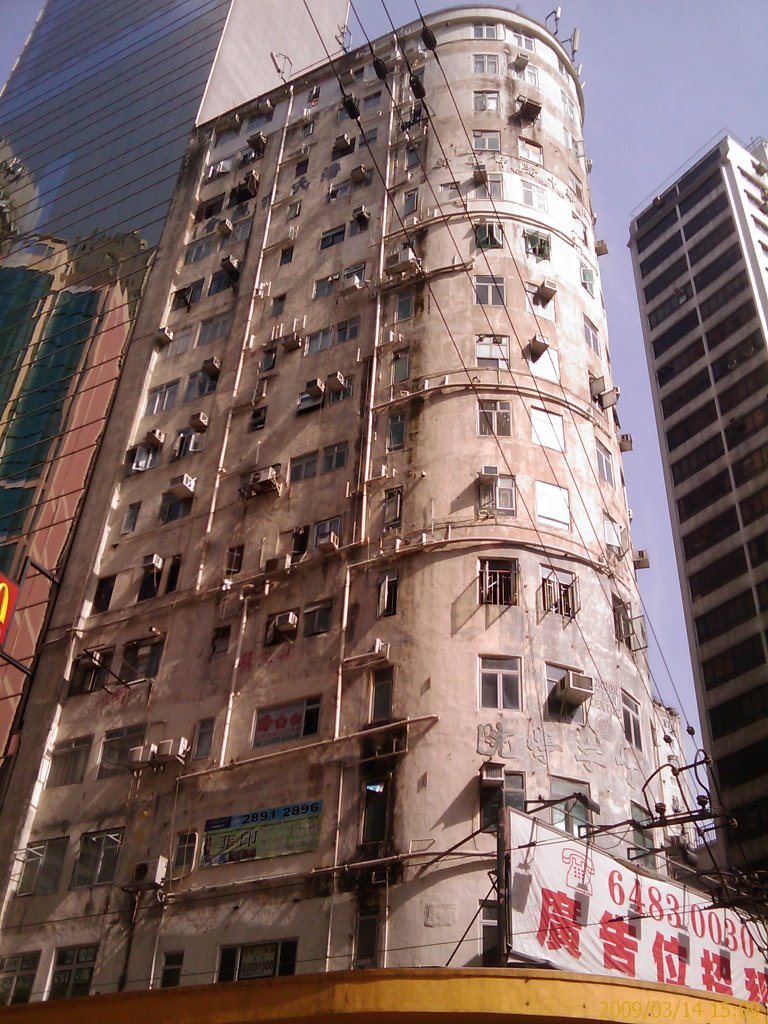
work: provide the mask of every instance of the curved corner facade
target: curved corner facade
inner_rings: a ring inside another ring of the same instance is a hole
[[[635,573],[644,556],[632,549],[620,458],[632,442],[619,428],[603,304],[582,131],[582,95],[573,67],[558,40],[525,16],[492,6],[453,9],[427,18],[440,55],[438,64],[415,23],[373,44],[336,63],[347,102],[327,65],[201,128],[193,138],[143,302],[72,559],[88,570],[61,594],[32,697],[14,780],[30,805],[5,845],[13,867],[4,905],[4,954],[36,954],[32,998],[365,967],[474,966],[499,962],[497,910],[488,874],[496,866],[499,804],[536,813],[569,840],[582,827],[646,816],[642,786],[671,750],[658,750]],[[631,830],[614,851],[654,857],[648,837]]]

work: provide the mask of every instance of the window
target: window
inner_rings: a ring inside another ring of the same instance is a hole
[[[331,626],[332,600],[328,599],[323,601],[314,603],[305,607],[304,612],[304,636],[311,636],[329,632]]]
[[[601,443],[599,439],[595,439],[598,471],[600,478],[611,486],[614,486],[614,480],[613,459],[609,450]]]
[[[515,489],[515,476],[507,475],[499,475],[489,481],[481,483],[480,502],[481,512],[499,515],[516,515]]]
[[[363,98],[362,110],[366,112],[378,108],[381,104],[381,91],[378,91]]]
[[[412,146],[406,149],[405,158],[405,166],[406,170],[411,170],[418,166],[420,162],[420,155],[418,147]]]
[[[495,222],[487,222],[474,225],[475,239],[477,247],[481,249],[498,249],[503,248],[504,236],[502,224]]]
[[[211,752],[215,723],[215,718],[207,718],[197,722],[192,758],[197,759],[209,758]]]
[[[228,625],[214,628],[211,640],[210,660],[215,660],[225,657],[229,649],[229,644],[231,632],[231,627]]]
[[[478,601],[480,605],[500,605],[509,606],[518,604],[518,563],[516,559],[482,559],[479,564],[478,589]]]
[[[478,184],[474,190],[474,197],[477,199],[490,199],[503,198],[503,179],[501,173],[488,173],[486,182]]]
[[[473,138],[473,147],[475,151],[482,152],[500,152],[501,147],[500,142],[500,132],[491,130],[474,130],[472,134]]]
[[[73,664],[67,697],[71,697],[91,692],[103,688],[110,678],[110,668],[114,652],[110,649],[103,649],[90,653],[86,653],[77,658]]]
[[[231,316],[227,314],[204,321],[201,325],[197,341],[197,347],[203,347],[216,341],[226,338],[229,332],[231,324]]]
[[[393,672],[391,667],[374,670],[371,683],[371,723],[386,722],[390,720],[392,712]]]
[[[282,315],[285,309],[286,299],[286,293],[277,295],[272,298],[270,311],[270,315],[274,317]]]
[[[552,825],[572,835],[579,836],[583,834],[582,829],[591,823],[591,814],[585,802],[576,798],[575,794],[581,795],[585,801],[589,799],[589,787],[585,784],[571,780],[552,777],[550,781],[550,798],[557,798],[562,797],[563,801],[552,807]]]
[[[498,787],[482,786],[480,810],[481,829],[486,832],[496,832],[498,828],[502,789]],[[503,784],[504,806],[523,811],[525,804],[525,777],[523,773],[505,771]]]
[[[234,224],[232,235],[232,241],[239,241],[246,240],[250,235],[252,223],[252,218],[246,218],[240,220]]]
[[[292,975],[296,973],[297,940],[284,940],[277,942],[272,942],[255,945],[221,947],[216,982],[224,982],[264,977]]]
[[[143,724],[125,727],[110,730],[105,733],[97,776],[97,779],[103,779],[123,774],[127,766],[129,753],[132,748],[143,745],[145,735],[145,728]]]
[[[360,326],[360,318],[357,317],[339,322],[336,326],[336,339],[337,343],[342,343],[355,338],[359,336]]]
[[[184,260],[185,265],[191,264],[207,257],[216,247],[219,238],[215,235],[210,235],[196,241],[187,247]]]
[[[151,638],[134,641],[126,645],[123,652],[123,659],[121,667],[121,676],[126,681],[136,681],[154,677],[158,670],[163,648],[163,640]]]
[[[321,236],[320,249],[323,250],[343,242],[345,238],[346,229],[346,225],[343,224],[324,231]]]
[[[526,305],[530,313],[535,316],[537,320],[546,320],[554,322],[556,318],[556,306],[554,298],[543,298],[540,293],[538,284],[531,282],[526,282],[524,286],[526,294]],[[545,363],[547,352],[536,363],[532,364],[532,371],[535,372],[535,367]]]
[[[287,209],[287,220],[297,219],[300,215],[301,209],[301,200],[295,200],[288,204]]]
[[[595,294],[595,290],[594,286],[595,278],[594,271],[583,264],[580,264],[580,277],[582,286],[592,298]]]
[[[476,340],[476,366],[485,368],[504,369],[509,367],[509,340],[507,336],[487,335],[477,335]]]
[[[498,91],[476,91],[474,94],[474,109],[476,112],[489,111],[499,111],[499,95]]]
[[[562,126],[563,142],[565,150],[571,150],[575,149],[575,141],[573,136],[569,129],[565,126]]]
[[[440,184],[440,191],[441,199],[448,200],[454,200],[460,198],[460,188],[458,183],[454,181],[450,182]]]
[[[293,483],[306,479],[314,477],[316,473],[317,463],[317,452],[313,452],[291,459],[289,473],[289,482]]]
[[[598,331],[594,324],[585,316],[583,316],[584,335],[586,343],[599,357],[601,350]]]
[[[55,745],[52,753],[51,764],[46,784],[47,788],[53,788],[81,783],[85,773],[92,742],[92,735],[61,741]]]
[[[267,406],[263,406],[254,410],[250,414],[248,424],[248,432],[255,432],[264,428],[265,426],[267,415]]]
[[[632,844],[634,848],[633,852],[632,861],[652,870],[656,868],[656,860],[654,854],[654,833],[644,831],[641,827],[634,826],[632,834]],[[649,822],[649,814],[645,808],[637,804],[631,803],[631,817],[638,826]]]
[[[566,618],[574,618],[579,609],[579,601],[576,575],[567,571],[541,566],[542,586],[542,607],[545,612],[552,611]]]
[[[271,745],[278,742],[288,741],[317,735],[319,731],[319,723],[321,698],[317,696],[299,700],[290,704],[260,709],[256,717],[252,745],[255,748]]]
[[[511,424],[510,403],[506,401],[481,399],[478,404],[478,431],[481,436],[511,436]]]
[[[225,576],[227,577],[239,574],[242,568],[244,549],[244,545],[240,545],[232,546],[227,549],[225,559]]]
[[[324,448],[323,452],[322,473],[328,473],[342,468],[346,465],[348,454],[348,442],[344,441]]]
[[[160,988],[173,987],[178,987],[180,984],[184,953],[182,952],[166,952],[164,955],[163,965],[160,983]]]
[[[607,548],[619,557],[623,556],[625,549],[625,532],[622,527],[618,524],[608,515],[604,513],[604,537]]]
[[[396,385],[405,381],[409,376],[409,354],[408,350],[402,350],[392,354],[392,383]]]
[[[92,612],[97,613],[106,612],[109,608],[116,578],[115,574],[98,579],[93,601]]]
[[[138,602],[156,597],[160,591],[160,584],[164,562],[164,559],[160,559],[158,566],[151,561],[143,567],[137,598]]]
[[[309,164],[309,159],[305,158],[297,162],[295,166],[294,173],[295,177],[300,177],[306,174],[308,170]]]
[[[362,283],[365,279],[365,269],[366,265],[364,261],[345,268],[343,274],[343,280],[346,286],[355,283]]]
[[[402,516],[403,488],[399,487],[385,490],[384,495],[384,527],[391,529],[401,526]]]
[[[195,853],[197,841],[197,833],[194,831],[187,831],[178,833],[173,864],[173,870],[179,870],[194,866]]]
[[[316,280],[314,288],[314,297],[319,298],[326,297],[335,293],[337,284],[339,280],[340,275],[338,273]]]
[[[631,649],[632,639],[634,632],[634,628],[631,615],[631,606],[614,594],[612,597],[612,604],[615,636],[617,641]]]
[[[629,743],[638,750],[642,750],[642,737],[640,721],[640,707],[639,702],[626,693],[622,691],[622,702],[624,734],[627,741]]]
[[[377,912],[360,913],[357,918],[354,950],[353,969],[365,968],[378,966],[378,951],[379,917]]]
[[[584,200],[583,186],[580,180],[576,175],[569,171],[568,179],[570,187],[574,193],[578,201],[583,202]],[[585,245],[586,243],[586,237],[584,237]]]
[[[543,150],[541,145],[523,138],[524,137],[518,137],[518,153],[521,158],[543,166]]]
[[[483,74],[498,74],[499,70],[499,64],[497,55],[491,54],[477,54],[473,56],[473,69],[474,73]]]
[[[387,775],[378,779],[371,779],[364,784],[364,795],[361,837],[362,843],[382,842],[387,839],[388,827],[388,792],[391,782]]]
[[[136,528],[139,513],[141,506],[141,502],[134,502],[129,504],[124,514],[120,531],[121,534],[127,534],[133,532]]]
[[[371,145],[377,141],[378,135],[378,128],[371,128],[359,137],[359,144],[361,147],[366,144]],[[372,172],[369,172],[369,178],[366,184],[370,183]]]
[[[535,484],[536,506],[536,516],[539,521],[558,528],[569,528],[570,524],[569,497],[568,489],[538,481]]]
[[[512,33],[515,44],[520,48],[530,52],[535,52],[535,39],[518,31]]]
[[[406,413],[394,413],[389,415],[389,421],[387,445],[387,451],[394,451],[403,449],[405,445],[406,425]]]
[[[547,195],[545,190],[539,186],[527,181],[522,181],[522,201],[524,205],[540,212],[547,213]]]
[[[203,278],[192,283],[175,291],[172,298],[171,309],[175,311],[182,309],[190,310],[192,305],[198,302],[202,296],[203,287],[205,282]]]
[[[332,405],[344,400],[350,398],[353,392],[353,377],[344,377],[344,383],[341,391],[332,392],[331,394],[327,396],[327,404]]]
[[[284,248],[280,251],[279,266],[286,265],[292,263],[294,251],[294,246],[292,245]]]
[[[234,288],[234,282],[232,277],[223,269],[212,274],[208,291],[208,297],[221,293],[228,288]]]
[[[503,278],[485,275],[474,276],[475,304],[483,305],[504,306],[505,302],[505,283]]]
[[[500,967],[498,911],[498,902],[482,901],[480,911],[481,945],[482,967]]]
[[[395,615],[397,611],[398,569],[389,569],[380,573],[377,578],[378,596],[377,614],[379,618]]]
[[[128,476],[143,472],[159,464],[161,455],[160,448],[154,445],[142,444],[128,450],[126,461],[126,471]]]
[[[176,402],[178,395],[180,380],[176,379],[164,383],[151,389],[148,393],[147,403],[145,409],[145,415],[152,415],[172,409]]]
[[[176,460],[184,458],[201,451],[204,450],[206,442],[206,434],[198,431],[191,427],[185,427],[178,431],[175,439],[172,458]]]
[[[499,710],[521,710],[521,659],[517,657],[480,657],[480,708]]]
[[[321,543],[330,539],[332,533],[339,539],[341,538],[341,516],[336,516],[325,520],[319,521],[315,524],[314,548],[318,548]]]
[[[560,414],[551,413],[535,407],[530,410],[532,430],[532,440],[537,444],[558,451],[564,451],[564,437],[563,418]]]
[[[161,502],[159,515],[160,523],[166,524],[191,515],[193,499],[192,497],[180,498],[170,492],[164,492],[161,497]]]
[[[535,260],[539,262],[550,259],[551,249],[551,236],[542,232],[534,231],[524,232],[526,254],[534,256]]]
[[[15,1005],[29,1002],[33,988],[41,951],[33,951],[0,958],[0,1005]]]
[[[405,216],[413,213],[417,210],[418,202],[418,189],[414,189],[404,192],[402,208],[402,215]]]
[[[570,97],[561,89],[561,100],[563,112],[569,120],[574,120],[576,116],[576,108]]]
[[[415,293],[413,287],[408,287],[397,292],[395,296],[395,321],[399,322],[411,318],[414,314]]]
[[[473,38],[480,38],[497,39],[498,37],[497,31],[499,27],[494,23],[475,23],[473,26]]]
[[[24,865],[18,889],[18,895],[26,895],[52,893],[58,889],[65,856],[68,848],[69,838],[65,836],[40,842],[31,843],[24,853]]]
[[[89,995],[91,982],[98,949],[98,945],[57,948],[48,999],[68,998]]]
[[[198,370],[189,375],[185,388],[184,401],[187,402],[207,395],[216,391],[217,384],[217,377],[211,375],[203,370]]]
[[[264,351],[259,368],[259,372],[262,373],[270,371],[275,367],[277,351],[276,349],[271,348]]]
[[[119,851],[123,838],[123,828],[82,834],[80,842],[80,850],[74,867],[71,888],[111,883],[115,879]]]
[[[520,69],[515,66],[512,67],[512,72],[515,77],[522,81],[539,88],[539,76],[537,67],[529,63],[525,68]]]
[[[209,219],[219,213],[223,207],[226,195],[222,193],[200,204],[197,208],[195,215],[195,221],[200,221]]]
[[[166,575],[165,586],[165,594],[174,592],[177,588],[181,565],[182,558],[181,554],[177,554],[171,557]]]

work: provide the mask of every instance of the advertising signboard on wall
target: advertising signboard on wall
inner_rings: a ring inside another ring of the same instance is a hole
[[[214,866],[314,850],[318,846],[322,799],[298,804],[285,805],[257,810],[253,812],[207,820],[205,824],[200,867]]]
[[[713,908],[706,893],[651,873],[642,873],[600,849],[519,812],[509,810],[509,841],[511,853],[509,942],[512,949],[565,970],[615,976],[695,988],[768,1005],[768,979],[765,959],[758,947],[759,933],[755,924],[732,909]]]

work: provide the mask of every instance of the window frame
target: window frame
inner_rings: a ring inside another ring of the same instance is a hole
[[[49,839],[30,842],[24,852],[24,862],[16,893],[20,896],[50,894],[58,891],[69,844],[69,836],[60,836]]]
[[[109,828],[81,834],[79,843],[78,854],[73,867],[70,889],[89,888],[99,885],[113,884],[116,876],[120,850],[123,842],[125,830],[123,826],[115,828]],[[93,864],[84,864],[88,843],[93,844]]]
[[[522,658],[518,656],[500,656],[480,655],[478,662],[478,710],[509,711],[522,711]],[[495,696],[490,692],[495,688]]]
[[[483,606],[512,607],[519,605],[520,587],[520,566],[517,558],[480,558],[478,565],[478,605]]]

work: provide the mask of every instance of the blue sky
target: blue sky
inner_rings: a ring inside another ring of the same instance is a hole
[[[560,39],[567,39],[578,24],[586,106],[585,136],[587,152],[594,162],[591,185],[597,236],[606,240],[610,251],[600,262],[609,323],[614,377],[623,390],[619,411],[623,430],[633,434],[635,450],[623,457],[630,506],[634,509],[633,538],[635,546],[650,549],[651,568],[638,574],[652,628],[658,636],[664,659],[652,640],[649,654],[656,690],[666,703],[682,707],[685,715],[696,723],[689,654],[682,613],[645,358],[627,243],[631,214],[697,153],[728,131],[745,143],[766,133],[768,6],[763,0],[735,0],[725,7],[717,0],[573,0],[562,5]],[[4,81],[40,10],[41,0],[0,0],[0,81]],[[390,26],[380,0],[354,0],[369,36],[384,34]],[[396,26],[418,17],[415,0],[384,0]],[[521,11],[541,22],[556,4],[550,0],[529,0],[520,4]],[[432,0],[419,0],[424,13],[450,5]],[[363,39],[353,13],[350,20],[355,44]]]

